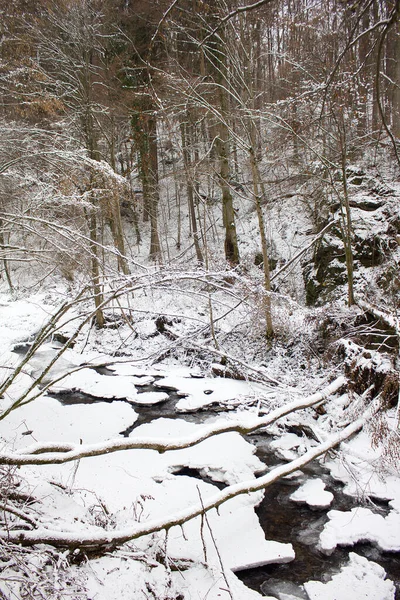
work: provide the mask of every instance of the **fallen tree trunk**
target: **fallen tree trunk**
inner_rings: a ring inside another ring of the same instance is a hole
[[[193,435],[174,440],[167,438],[141,438],[115,439],[104,442],[84,445],[63,443],[37,443],[16,452],[0,452],[0,465],[12,465],[16,466],[29,465],[60,464],[91,457],[103,455],[119,451],[137,449],[143,449],[154,450],[161,453],[166,451],[177,450],[193,446],[213,436],[228,432],[238,432],[244,435],[269,425],[292,412],[311,407],[324,401],[347,383],[345,377],[340,376],[324,389],[306,398],[292,402],[276,409],[264,417],[255,417],[244,420],[233,421],[200,428],[199,432]]]

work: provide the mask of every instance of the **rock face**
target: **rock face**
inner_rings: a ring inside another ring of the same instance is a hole
[[[377,288],[385,293],[389,291],[400,299],[400,281],[397,273],[400,254],[400,221],[399,198],[395,191],[373,178],[358,171],[354,177],[349,177],[349,199],[353,229],[352,247],[353,251],[355,285],[365,285],[365,281],[370,281],[373,270]],[[315,245],[312,259],[302,263],[305,286],[307,305],[320,306],[337,298],[345,288],[347,281],[345,254],[340,225],[336,225]],[[341,209],[339,203],[331,207],[333,215],[339,218]]]
[[[343,245],[341,238],[340,231],[335,227],[336,231],[332,231],[321,239],[315,246],[312,262],[304,266],[303,273],[305,284],[307,305],[322,305],[328,300],[337,287],[345,284],[347,278],[346,274],[345,255]]]

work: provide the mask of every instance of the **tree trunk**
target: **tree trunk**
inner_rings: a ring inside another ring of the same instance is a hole
[[[12,281],[10,272],[7,259],[4,256],[3,261],[3,265],[5,274],[9,287],[11,293],[15,292],[14,291],[14,287]],[[0,244],[0,248],[5,246],[5,238],[4,233],[2,229],[0,229]],[[2,221],[0,218],[0,228],[2,227]]]
[[[91,277],[96,311],[95,315],[97,327],[101,328],[104,327],[105,319],[104,321],[104,316],[101,306],[104,300],[103,291],[101,283],[99,261],[99,250],[97,230],[97,218],[95,212],[96,208],[93,206],[89,214],[86,211],[86,215],[89,231],[89,235],[90,241],[89,245],[91,257],[90,261],[91,265]]]
[[[393,88],[392,111],[392,124],[393,134],[397,140],[400,140],[400,23],[397,22],[393,32],[395,35],[395,59],[394,80],[395,84]]]
[[[130,274],[128,263],[125,254],[125,247],[122,224],[119,201],[119,196],[113,193],[112,192],[111,197],[112,208],[111,206],[111,214],[108,220],[114,244],[118,252],[117,258],[118,268],[119,271],[126,275]]]
[[[191,170],[191,158],[188,143],[190,140],[190,136],[188,136],[188,131],[189,123],[181,121],[180,125],[182,142],[182,148],[186,179],[187,194],[191,228],[193,236],[193,240],[195,248],[197,260],[202,264],[204,261],[203,254],[200,246],[196,216],[194,199],[195,191],[193,177]]]
[[[343,129],[340,133],[342,150],[341,159],[343,195],[343,200],[341,203],[342,223],[341,227],[342,231],[342,235],[345,253],[346,266],[348,283],[348,306],[352,306],[355,302],[354,297],[354,270],[352,244],[352,227],[351,210],[349,202],[348,191],[346,167],[347,165],[347,151],[345,125],[343,122]]]
[[[230,177],[229,152],[229,136],[226,124],[221,122],[219,128],[219,142],[218,144],[219,150],[220,170],[219,179],[222,195],[222,201],[223,223],[225,230],[225,239],[224,243],[225,257],[232,265],[237,265],[240,261],[239,250],[238,246],[232,195],[230,189],[229,181]]]
[[[139,154],[139,170],[143,188],[144,210],[144,220],[150,220],[150,249],[149,254],[151,258],[156,259],[160,257],[161,253],[161,249],[158,231],[158,213],[159,197],[158,164],[157,120],[151,100],[146,98],[142,101],[141,105],[132,118],[132,123],[136,144]]]
[[[232,194],[230,190],[230,140],[228,124],[230,118],[229,109],[229,100],[228,93],[229,82],[227,64],[227,57],[225,51],[225,32],[220,30],[211,43],[213,50],[210,56],[210,61],[211,71],[216,83],[216,98],[220,115],[217,127],[218,136],[216,147],[218,153],[219,163],[219,175],[218,179],[222,194],[222,203],[223,223],[225,231],[225,236],[224,247],[226,260],[232,265],[237,265],[240,261]]]
[[[250,149],[250,159],[252,172],[254,193],[254,197],[260,233],[263,262],[264,283],[265,293],[263,300],[263,305],[266,323],[266,337],[270,340],[274,334],[272,319],[271,296],[271,285],[269,264],[268,247],[265,232],[264,218],[261,203],[261,196],[260,192],[263,191],[263,187],[259,172],[258,166],[253,148]]]

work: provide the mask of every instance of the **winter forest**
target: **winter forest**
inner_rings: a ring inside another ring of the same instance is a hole
[[[400,0],[0,0],[0,600],[400,600],[400,435],[399,348],[400,326]]]

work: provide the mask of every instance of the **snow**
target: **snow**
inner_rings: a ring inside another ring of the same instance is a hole
[[[109,358],[104,361],[111,363],[106,367],[117,375],[127,375],[136,376],[141,379],[145,379],[151,377],[153,382],[155,377],[160,377],[168,375],[172,375],[185,378],[196,377],[201,377],[202,375],[199,368],[189,367],[182,365],[164,365],[161,363],[151,367],[142,367],[130,361],[126,361],[121,363],[112,362],[116,359]],[[102,362],[105,360],[102,357]]]
[[[232,597],[239,600],[265,600],[265,597],[247,587],[228,570],[222,573],[220,568],[209,566],[202,564],[198,564],[182,572],[172,573],[173,582],[179,582],[179,588],[184,594],[184,598],[188,600],[196,599],[200,600],[207,598],[207,600],[232,600]]]
[[[221,378],[192,378],[172,375],[159,380],[155,384],[156,386],[170,389],[177,390],[179,396],[186,396],[176,404],[176,408],[178,412],[186,412],[195,411],[215,403],[221,403],[233,408],[246,400],[251,399],[255,400],[259,398],[265,390],[262,386],[252,383]]]
[[[134,400],[137,394],[137,390],[131,377],[127,376],[114,377],[100,374],[90,368],[86,368],[75,372],[67,376],[56,384],[51,386],[50,391],[57,393],[69,391],[77,391],[85,393],[91,396],[107,399],[125,399],[129,401]]]
[[[137,415],[131,406],[125,403],[110,404],[106,403],[98,403],[87,405],[71,405],[63,406],[56,399],[46,396],[41,396],[34,401],[11,412],[7,419],[0,421],[0,436],[19,449],[34,441],[41,442],[52,441],[83,443],[90,443],[117,437],[120,431],[137,421]]]
[[[352,545],[360,541],[368,541],[377,545],[384,551],[393,552],[400,552],[400,512],[392,509],[386,517],[374,513],[369,509],[362,507],[358,507],[348,511],[337,511],[333,510],[328,512],[329,521],[325,526],[320,536],[320,545],[322,550],[328,554],[332,552],[337,545]]]
[[[378,499],[388,501],[388,514],[384,516],[364,507],[358,507],[348,511],[332,511],[328,513],[329,520],[320,536],[320,544],[322,549],[328,553],[332,552],[337,545],[352,545],[360,541],[368,541],[378,546],[385,551],[400,551],[400,480],[398,476],[398,467],[396,463],[382,462],[382,446],[374,448],[371,442],[370,434],[365,430],[343,445],[342,460],[328,461],[326,464],[335,478],[341,480],[345,485],[344,490],[346,494],[362,498]],[[391,416],[389,412],[389,425]]]
[[[190,520],[181,527],[176,527],[169,530],[167,542],[167,554],[173,560],[188,558],[196,562],[204,562],[218,567],[221,559],[226,568],[236,571],[272,563],[285,563],[295,559],[292,545],[266,540],[253,509],[260,501],[260,494],[251,494],[247,496],[238,496],[220,506],[218,512],[214,509],[208,512],[204,524],[200,517]],[[171,507],[171,499],[174,507],[184,508],[189,504],[197,504],[200,498],[204,501],[216,492],[214,486],[192,478],[180,476],[164,481],[163,486],[165,495],[162,503],[158,504],[158,511],[152,509],[152,517],[162,516]],[[206,548],[206,557],[203,553]]]
[[[175,586],[171,586],[170,576],[167,568],[149,559],[137,552],[132,551],[123,555],[109,556],[91,560],[86,569],[87,580],[86,585],[88,597],[97,600],[120,600],[124,598],[145,598],[141,590],[151,590],[154,598],[166,598],[168,593],[173,594]]]
[[[305,503],[311,507],[319,507],[321,508],[329,506],[332,502],[334,498],[333,494],[330,492],[325,490],[325,484],[322,479],[317,478],[315,479],[310,479],[301,486],[290,496],[290,499],[296,502]]]
[[[332,476],[345,484],[344,492],[351,496],[365,498],[369,497],[392,501],[400,498],[400,489],[399,466],[397,461],[392,462],[386,461],[382,464],[382,457],[383,447],[374,448],[371,439],[371,434],[364,430],[342,446],[341,460],[327,460],[326,465],[330,470]],[[395,417],[393,412],[388,414],[393,423]],[[391,426],[390,419],[388,425]]]
[[[280,456],[286,460],[291,460],[297,457],[297,453],[303,453],[311,446],[311,442],[305,438],[302,438],[293,433],[284,433],[279,437],[271,442],[270,447]]]
[[[168,393],[163,392],[143,392],[137,394],[134,398],[130,400],[133,404],[142,405],[152,405],[161,403],[169,399]]]
[[[23,299],[11,301],[8,294],[0,294],[0,329],[2,345],[1,352],[6,348],[10,348],[15,344],[24,342],[36,333],[42,324],[46,322],[53,309],[44,304],[42,295],[33,296],[28,299]]]
[[[199,502],[199,496],[205,500],[216,491],[214,486],[188,477],[171,475],[183,465],[194,468],[218,481],[232,483],[253,477],[254,473],[262,469],[263,465],[254,455],[254,448],[237,433],[228,433],[211,438],[192,448],[161,454],[144,450],[133,451],[96,457],[79,463],[76,469],[70,465],[44,467],[46,474],[70,489],[78,506],[88,506],[96,498],[115,518],[115,524],[122,527],[133,518],[149,520],[162,517]],[[218,567],[221,556],[226,568],[235,570],[272,562],[286,562],[295,558],[291,545],[266,540],[253,509],[261,501],[262,493],[258,492],[244,497],[234,498],[216,511],[210,511],[209,515],[213,536],[205,533],[201,539],[201,518],[194,519],[181,528],[174,528],[169,531],[167,550],[171,559],[189,558],[196,562],[203,561],[203,542],[208,548],[208,563]],[[13,441],[16,448],[26,445],[27,438],[41,441],[52,440],[89,442],[117,436],[119,430],[134,422],[136,415],[130,406],[124,403],[63,406],[56,400],[45,396],[11,414],[11,420],[0,422],[0,435]],[[136,428],[131,436],[167,436],[172,438],[192,432],[198,426],[181,420],[158,419],[149,424]],[[29,468],[32,485],[37,486],[40,468]],[[216,553],[214,539],[219,549]],[[26,427],[31,433],[26,436]]]
[[[209,438],[192,447],[167,453],[157,456],[157,463],[164,466],[167,473],[173,466],[175,470],[184,465],[196,469],[200,469],[206,475],[214,480],[229,484],[236,483],[242,480],[252,478],[255,473],[263,470],[265,466],[255,455],[255,448],[243,439],[241,435],[235,432],[231,432]],[[139,426],[130,434],[131,438],[147,436],[156,438],[165,437],[173,440],[196,432],[198,425],[181,419],[174,419],[160,418],[148,424]],[[211,423],[225,422],[225,419],[214,419]]]
[[[309,600],[309,598],[305,591],[303,586],[297,585],[291,582],[287,581],[282,581],[272,578],[268,578],[261,586],[261,591],[265,594],[271,594],[272,598],[276,598],[279,600]]]
[[[153,336],[157,334],[156,326],[154,320],[146,319],[135,324],[135,329],[141,339],[146,339]]]
[[[333,576],[331,581],[326,583],[311,581],[303,584],[309,596],[310,600],[347,600],[351,597],[352,600],[395,600],[395,585],[389,580],[385,580],[385,572],[383,568],[377,564],[365,558],[354,553],[350,553],[349,558],[349,563],[344,567],[340,573]]]

